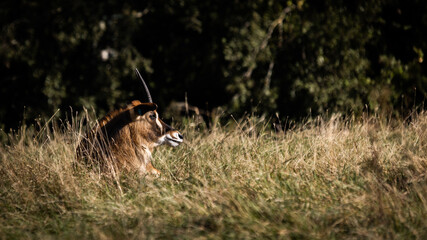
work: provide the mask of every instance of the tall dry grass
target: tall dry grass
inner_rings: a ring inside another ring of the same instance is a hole
[[[23,127],[19,132],[9,135],[8,143],[0,148],[0,238],[105,239],[184,238],[234,238],[361,239],[427,239],[427,113],[420,113],[409,122],[387,121],[380,117],[346,118],[336,116],[326,120],[319,118],[297,124],[283,132],[270,131],[270,124],[263,119],[250,118],[222,126],[217,125],[208,131],[193,123],[186,124],[181,128],[187,143],[177,148],[160,147],[154,154],[154,165],[163,173],[159,179],[149,176],[141,178],[133,174],[122,174],[116,178],[107,177],[74,162],[76,148],[82,132],[82,122],[76,120],[61,127],[47,126],[38,131]]]

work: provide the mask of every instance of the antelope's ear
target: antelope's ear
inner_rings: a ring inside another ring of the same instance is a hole
[[[153,103],[147,103],[146,105],[146,109],[149,109],[146,111],[152,111],[157,110],[158,107],[157,104]]]
[[[158,106],[156,105],[158,104],[152,103],[154,109],[152,110],[157,110]]]
[[[135,114],[141,116],[150,111],[153,111],[157,109],[157,105],[153,103],[147,103],[145,104],[141,104],[137,106],[133,107],[135,108],[133,109]]]

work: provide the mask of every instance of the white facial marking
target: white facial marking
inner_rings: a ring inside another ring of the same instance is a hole
[[[156,146],[164,144],[166,139],[166,135],[163,135],[163,136],[159,138],[156,144],[158,144]]]
[[[165,135],[165,139],[167,144],[173,147],[176,147],[183,142],[183,140],[180,136],[180,135],[177,131],[174,131],[170,132]]]
[[[156,115],[156,123],[159,128],[162,129],[163,132],[163,128],[162,125],[159,120],[157,112],[155,113]]]

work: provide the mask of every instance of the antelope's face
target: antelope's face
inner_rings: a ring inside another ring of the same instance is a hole
[[[157,105],[153,103],[143,103],[134,108],[134,120],[141,135],[151,143],[150,145],[155,146],[166,144],[175,147],[183,142],[183,137],[181,133],[162,121],[159,116],[156,110],[157,109]]]

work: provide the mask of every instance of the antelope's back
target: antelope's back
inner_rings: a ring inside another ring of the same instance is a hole
[[[112,111],[99,120],[96,125],[83,136],[76,150],[77,161],[91,165],[102,165],[112,157],[111,148],[111,139],[114,138],[117,132],[132,121],[132,117],[129,111],[142,104],[139,100],[134,100],[129,104],[122,108]]]

